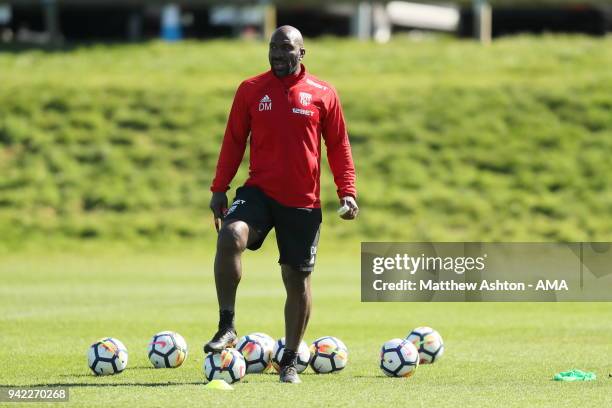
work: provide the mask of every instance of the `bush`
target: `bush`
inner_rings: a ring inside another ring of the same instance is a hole
[[[341,95],[352,140],[362,212],[358,223],[344,223],[333,214],[338,204],[327,163],[323,163],[322,195],[327,235],[368,240],[524,241],[605,240],[612,239],[612,160],[612,76],[612,40],[575,37],[520,37],[498,41],[488,48],[468,42],[442,40],[422,43],[397,40],[385,46],[327,39],[308,42],[308,70],[333,83]],[[41,234],[51,237],[123,240],[198,239],[213,235],[207,203],[222,134],[235,88],[243,78],[265,70],[265,44],[216,41],[207,43],[149,44],[142,46],[101,46],[51,54],[28,52],[0,55],[0,232],[5,240],[19,242]],[[232,187],[239,185],[247,174],[244,163]],[[574,50],[571,59],[565,58],[567,48]]]

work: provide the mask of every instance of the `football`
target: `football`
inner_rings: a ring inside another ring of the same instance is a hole
[[[255,334],[251,334],[239,338],[237,343],[236,348],[244,356],[246,363],[246,373],[262,373],[270,366],[272,350],[272,345],[268,343],[266,339]]]
[[[346,367],[348,360],[348,349],[342,341],[332,336],[326,336],[315,340],[312,344],[310,349],[312,358],[311,356],[310,367],[318,374],[330,373],[339,371]]]
[[[215,379],[221,379],[225,381],[229,384],[240,381],[246,373],[246,362],[242,354],[235,349],[225,349],[219,353],[210,353],[205,357],[203,369],[206,381],[209,382]]]
[[[420,364],[431,364],[439,360],[442,356],[444,352],[444,344],[441,335],[435,330],[429,327],[418,327],[410,332],[406,339],[415,345],[419,353],[420,359]]]
[[[120,340],[114,338],[108,337],[100,339],[89,347],[88,352],[88,365],[95,375],[111,375],[120,373],[126,368],[128,360],[128,353],[126,348]]]
[[[261,339],[266,344],[270,351],[271,354],[274,347],[275,341],[271,336],[270,336],[264,333],[258,332],[257,333],[253,333],[248,336],[253,337],[257,337]]]
[[[384,374],[391,377],[408,377],[413,375],[418,367],[419,363],[419,354],[417,349],[412,343],[405,339],[395,338],[384,343],[381,350],[380,367]]]
[[[310,361],[310,351],[306,343],[302,341],[299,346],[297,353],[297,372],[300,373],[304,371],[307,368]],[[285,347],[285,338],[283,337],[275,342],[272,355],[272,364],[276,371],[280,373],[280,362],[281,362]]]
[[[181,366],[187,357],[188,351],[187,345],[183,337],[178,333],[170,331],[163,331],[154,335],[148,345],[147,351],[149,359],[155,368],[175,368]]]

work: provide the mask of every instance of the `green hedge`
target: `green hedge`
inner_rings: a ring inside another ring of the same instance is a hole
[[[494,240],[561,241],[612,240],[612,40],[577,37],[520,37],[500,41],[487,48],[468,42],[442,39],[417,43],[399,39],[385,46],[327,39],[307,43],[308,70],[334,84],[339,90],[349,125],[357,169],[362,214],[358,223],[341,222],[333,213],[338,204],[329,171],[323,174],[324,232],[339,241],[348,237],[372,240]],[[241,78],[266,70],[265,44],[224,41],[208,43],[148,44],[141,46],[101,46],[51,53],[35,51],[0,54],[0,242],[11,245],[43,239],[178,240],[208,239],[213,237],[208,209],[209,188],[232,95]],[[246,169],[244,164],[236,179],[244,180]]]

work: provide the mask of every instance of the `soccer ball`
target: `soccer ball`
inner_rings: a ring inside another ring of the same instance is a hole
[[[88,354],[88,365],[95,375],[109,375],[121,373],[126,368],[128,360],[128,353],[126,348],[120,340],[114,338],[108,337],[100,339],[89,347]]]
[[[382,346],[380,368],[387,376],[394,377],[408,377],[414,374],[419,364],[419,353],[415,346],[410,342],[408,340],[396,338],[388,341]]]
[[[310,349],[312,357],[310,363],[311,368],[318,374],[335,372],[343,369],[346,365],[348,361],[348,350],[342,341],[334,337],[326,336],[318,339],[313,342]]]
[[[298,373],[303,372],[308,366],[310,359],[310,351],[308,347],[304,341],[301,341],[297,351],[297,366],[296,368]],[[283,337],[276,341],[273,349],[272,358],[272,364],[276,371],[280,373],[280,364],[285,348],[285,338]]]
[[[417,327],[405,338],[415,345],[419,352],[420,360],[420,364],[430,364],[440,359],[444,352],[444,346],[443,339],[437,331],[429,327]]]
[[[225,349],[218,353],[209,353],[205,358],[203,368],[206,382],[210,382],[214,379],[221,379],[230,384],[240,381],[244,376],[246,372],[246,362],[242,354],[235,349]]]
[[[272,337],[264,333],[258,332],[257,333],[253,333],[248,336],[253,337],[257,337],[267,344],[268,349],[269,348],[271,354],[274,347],[275,341]]]
[[[180,366],[186,359],[188,352],[187,344],[182,336],[176,332],[168,331],[162,331],[162,332],[155,334],[148,345],[147,351],[149,359],[155,368],[175,368]]]
[[[252,334],[242,337],[238,340],[236,348],[244,356],[246,363],[246,373],[260,373],[266,370],[269,366],[271,362],[272,346],[267,342],[265,338]]]

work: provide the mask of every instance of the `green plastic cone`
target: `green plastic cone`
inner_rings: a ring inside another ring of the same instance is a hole
[[[564,372],[561,372],[554,375],[553,379],[556,381],[574,382],[575,381],[592,381],[596,379],[596,373],[588,372],[576,369],[575,369]]]

